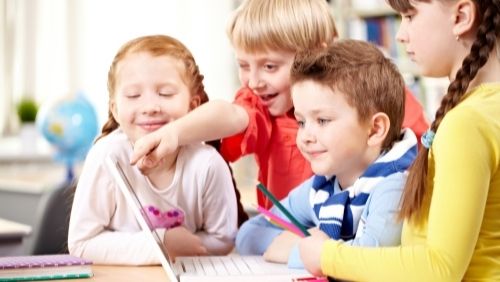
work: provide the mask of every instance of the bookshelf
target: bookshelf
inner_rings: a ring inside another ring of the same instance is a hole
[[[392,58],[405,78],[405,82],[424,107],[428,119],[432,120],[442,95],[446,92],[446,88],[449,82],[446,78],[428,78],[421,76],[417,67],[408,57],[404,46],[396,40],[396,36],[401,20],[400,15],[388,5],[385,0],[335,0],[330,2],[339,32],[341,38],[347,38],[363,40],[372,42],[379,46],[388,56]]]

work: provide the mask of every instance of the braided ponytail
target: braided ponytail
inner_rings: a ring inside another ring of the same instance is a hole
[[[440,124],[447,113],[461,102],[466,94],[470,83],[476,76],[479,70],[487,61],[491,52],[495,47],[497,39],[500,35],[500,0],[481,0],[476,2],[478,9],[478,15],[482,15],[482,19],[478,28],[476,38],[472,45],[469,55],[464,59],[461,67],[458,71],[453,82],[449,86],[446,94],[443,98],[430,128],[433,132],[437,132]],[[422,207],[428,184],[427,176],[428,166],[428,158],[429,150],[423,146],[419,152],[415,161],[410,170],[409,174],[402,197],[401,210],[399,216],[400,219],[412,219],[418,222],[426,216],[423,212]],[[409,7],[399,3],[400,7]]]
[[[109,134],[113,131],[119,127],[119,125],[117,121],[114,118],[114,117],[110,110],[108,113],[108,118],[107,122],[103,125],[101,132],[101,133],[96,139],[94,142],[95,143],[100,139]]]

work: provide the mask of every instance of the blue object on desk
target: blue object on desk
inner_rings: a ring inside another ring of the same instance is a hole
[[[63,162],[67,167],[67,182],[73,181],[74,177],[73,166],[76,161],[83,160],[91,146],[98,131],[97,115],[93,107],[81,92],[74,97],[64,98],[53,103],[46,104],[42,105],[36,121],[38,129],[46,140],[57,149],[56,160]]]

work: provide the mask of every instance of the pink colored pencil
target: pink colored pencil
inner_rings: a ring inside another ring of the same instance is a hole
[[[292,232],[301,237],[305,237],[304,236],[303,232],[294,225],[291,223],[286,221],[274,214],[268,210],[260,206],[257,206],[257,210],[265,216],[270,219],[271,222],[274,223],[280,227],[291,232]]]

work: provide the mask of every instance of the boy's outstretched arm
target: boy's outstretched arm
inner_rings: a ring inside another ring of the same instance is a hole
[[[164,156],[176,150],[179,146],[195,142],[207,141],[214,140],[233,135],[245,130],[249,122],[249,118],[247,113],[243,107],[221,100],[204,103],[184,116],[137,140],[134,145],[134,151],[131,157],[131,164],[137,164],[140,170],[155,167]]]

